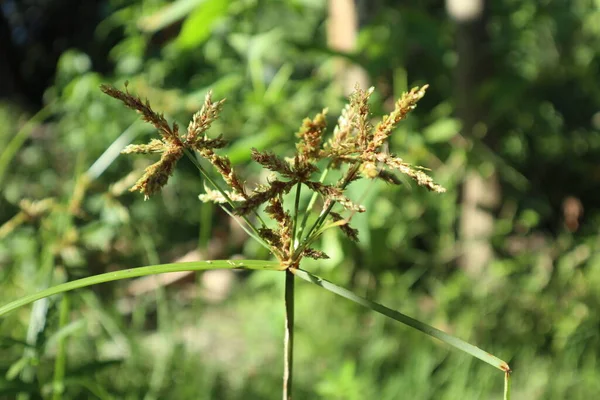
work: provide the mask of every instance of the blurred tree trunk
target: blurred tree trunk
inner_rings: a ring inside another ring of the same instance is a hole
[[[486,105],[481,97],[478,89],[490,74],[492,64],[489,54],[489,39],[486,29],[488,17],[485,0],[446,0],[447,13],[456,24],[456,46],[458,61],[455,73],[455,97],[458,116],[461,120],[465,137],[469,139],[478,140],[478,131],[484,132],[488,129],[485,123],[486,114]],[[470,275],[478,275],[493,258],[493,251],[490,241],[494,226],[493,209],[499,205],[500,193],[498,179],[494,173],[484,178],[476,168],[471,167],[467,172],[463,186],[460,226],[460,234],[462,253],[459,263]],[[487,132],[486,143],[493,146],[494,136]],[[473,154],[468,158],[477,160],[477,155]]]
[[[327,24],[327,30],[328,46],[334,50],[345,53],[350,53],[355,52],[359,26],[359,12],[356,0],[329,0],[329,14]],[[367,74],[360,66],[352,64],[346,59],[340,58],[336,59],[334,64],[336,79],[339,87],[346,96],[352,93],[356,84],[363,88],[368,87],[369,82]]]

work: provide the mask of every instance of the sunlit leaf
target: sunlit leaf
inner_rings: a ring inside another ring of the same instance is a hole
[[[194,10],[188,18],[184,22],[180,33],[176,40],[177,45],[183,49],[187,49],[196,47],[200,45],[208,39],[216,22],[226,14],[229,7],[229,1],[217,0],[208,0]]]
[[[152,14],[150,15],[141,17],[138,21],[138,26],[142,31],[149,32],[155,32],[164,28],[184,18],[188,15],[199,5],[207,1],[205,0],[178,0],[161,8]]]

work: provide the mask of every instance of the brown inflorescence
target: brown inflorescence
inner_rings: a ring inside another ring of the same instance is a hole
[[[305,119],[298,133],[295,155],[291,158],[283,158],[271,152],[252,149],[251,158],[264,168],[280,175],[251,190],[246,189],[243,181],[233,168],[227,156],[217,154],[214,150],[224,147],[227,142],[220,136],[211,139],[205,134],[221,112],[224,100],[213,102],[212,92],[208,92],[201,110],[194,115],[185,135],[179,136],[177,124],[169,125],[163,115],[154,112],[148,102],[104,84],[101,90],[142,114],[142,118],[156,127],[161,137],[146,144],[127,146],[122,153],[161,153],[161,159],[149,167],[131,190],[139,190],[147,197],[159,191],[167,182],[178,160],[188,151],[196,151],[216,169],[230,190],[206,188],[206,193],[200,196],[200,200],[231,205],[234,213],[242,216],[250,223],[246,216],[251,213],[258,215],[258,208],[266,203],[265,211],[276,223],[276,227],[263,226],[253,230],[269,247],[285,266],[298,266],[301,257],[327,258],[326,254],[309,246],[327,227],[338,226],[352,241],[358,241],[358,231],[350,226],[350,219],[355,212],[364,212],[365,208],[349,199],[344,193],[348,185],[361,177],[380,179],[392,184],[401,184],[394,171],[407,176],[421,186],[435,192],[445,192],[444,188],[437,184],[419,167],[414,167],[385,150],[385,144],[399,122],[405,119],[425,93],[427,86],[417,87],[403,94],[395,104],[393,111],[373,127],[369,104],[373,89],[363,90],[357,87],[348,104],[342,111],[329,141],[323,141],[326,128],[327,108],[312,119]],[[322,197],[322,207],[312,227],[303,232],[304,226],[297,228],[297,213],[293,219],[283,204],[283,197],[295,186],[305,186]],[[336,182],[326,183],[313,177],[319,170],[318,162],[326,160],[328,169],[347,168]],[[337,204],[351,213],[347,218],[331,209]],[[303,238],[295,237],[297,231],[305,234]],[[324,226],[327,219],[332,223]]]

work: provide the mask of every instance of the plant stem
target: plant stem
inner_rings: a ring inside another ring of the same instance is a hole
[[[511,398],[511,371],[505,371],[505,375],[504,394],[504,400],[510,400]]]
[[[292,396],[293,359],[294,318],[294,274],[289,269],[285,271],[286,276],[285,281],[285,325],[284,348],[284,367],[283,390],[283,400],[291,400]]]
[[[55,361],[53,381],[52,387],[53,395],[52,400],[58,400],[62,399],[64,391],[64,379],[66,367],[66,345],[67,337],[59,337],[58,344],[57,353]],[[69,321],[69,314],[70,308],[69,295],[65,294],[62,298],[60,306],[59,321],[59,329],[65,328]]]
[[[304,214],[303,219],[300,225],[298,232],[298,237],[301,237],[307,222],[308,218],[310,214],[310,211],[314,205],[318,197],[318,193],[314,192],[311,197]],[[329,164],[323,171],[321,176],[319,180],[320,183],[323,183],[329,172]]]
[[[217,190],[221,193],[233,210],[235,210],[235,205],[233,201],[225,191],[212,179],[208,173],[202,166],[194,156],[188,149],[184,149],[184,152],[186,155],[198,169],[206,180]],[[260,237],[258,230],[245,215],[240,217],[245,221],[256,236]],[[267,225],[265,223],[259,215],[255,210],[255,214],[261,223],[263,227]]]
[[[311,227],[301,243],[296,250],[293,256],[293,259],[296,259],[299,254],[305,249],[307,245],[313,241],[316,237],[312,237],[313,233],[319,229],[332,209],[335,204],[335,201],[331,201],[327,207],[323,209],[319,216],[315,222]],[[357,163],[349,169],[338,187],[343,190],[350,182],[354,176],[358,171],[361,164]]]
[[[292,233],[292,237],[290,249],[290,254],[293,253],[296,246],[295,241],[296,243],[296,235],[298,231],[298,220],[299,208],[300,196],[302,184],[299,182],[296,186],[296,192],[294,208],[294,217]]]

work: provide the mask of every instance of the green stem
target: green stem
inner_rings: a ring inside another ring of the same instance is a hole
[[[226,191],[221,188],[217,183],[217,182],[212,179],[208,173],[202,166],[193,154],[189,149],[185,148],[184,152],[201,173],[206,180],[217,190],[218,190],[232,208],[235,208],[235,205],[233,201],[226,192]]]
[[[249,260],[216,260],[214,261],[203,261],[176,263],[155,265],[122,270],[93,276],[57,285],[23,297],[0,307],[0,316],[8,313],[20,307],[50,296],[80,288],[102,283],[144,276],[171,272],[192,271],[200,271],[218,269],[278,270],[282,269],[278,261]]]
[[[313,193],[307,207],[298,231],[298,237],[300,238],[306,226],[307,221],[311,210],[315,203],[318,197],[318,192],[313,192]],[[330,169],[330,165],[328,165],[323,171],[321,176],[319,180],[320,183],[323,183],[328,174]]]
[[[359,296],[350,291],[300,269],[293,269],[292,273],[300,278],[323,288],[331,292],[395,320],[427,334],[477,358],[505,372],[510,372],[510,368],[506,362],[475,346],[420,321],[414,319],[399,312]]]
[[[320,232],[318,229],[320,228],[332,209],[335,204],[335,201],[331,201],[327,207],[321,213],[304,238],[301,245],[297,248],[293,256],[293,259],[296,259],[302,252],[316,237]],[[361,164],[357,163],[349,169],[338,187],[342,190],[348,185],[354,176],[358,171]],[[313,234],[316,230],[317,234],[313,236]]]
[[[221,193],[226,200],[230,207],[235,210],[235,205],[233,201],[225,191],[217,183],[217,182],[212,179],[208,173],[202,166],[194,156],[188,149],[184,149],[184,152],[186,155],[198,169],[206,180],[217,190]],[[240,216],[248,225],[253,232],[254,232],[256,236],[260,237],[258,230],[251,222],[246,216]],[[266,225],[262,219],[259,214],[255,210],[255,214],[264,228]]]
[[[219,204],[222,210],[230,216],[233,220],[237,222],[240,226],[249,236],[253,238],[264,247],[268,250],[274,254],[279,255],[278,249],[272,248],[257,234],[247,228],[238,218],[239,217],[235,215],[223,205]]]
[[[300,196],[302,184],[299,182],[296,186],[296,192],[294,208],[294,217],[292,234],[292,238],[290,248],[290,255],[294,250],[296,246],[295,241],[296,243],[296,236],[298,224],[298,220]]]
[[[283,400],[291,400],[292,396],[293,359],[294,324],[294,274],[289,269],[284,273],[286,274],[285,283],[285,325],[284,348],[284,367],[283,390]]]
[[[64,392],[64,381],[66,366],[66,345],[67,337],[63,336],[58,339],[57,352],[54,369],[53,384],[52,386],[53,390],[53,400],[61,400]],[[66,293],[62,298],[60,306],[59,319],[59,329],[63,328],[69,323],[70,299]]]
[[[504,394],[504,400],[510,400],[511,398],[511,371],[509,370],[505,371],[505,375]]]

